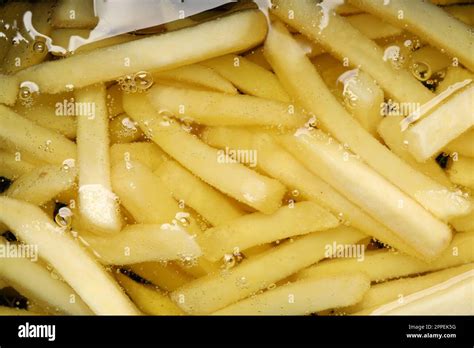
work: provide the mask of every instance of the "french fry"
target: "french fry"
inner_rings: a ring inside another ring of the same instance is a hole
[[[348,59],[349,65],[359,67],[370,75],[376,80],[389,96],[401,102],[407,102],[424,103],[433,97],[432,93],[424,87],[406,70],[394,68],[389,60],[384,58],[384,50],[348,23],[346,19],[330,12],[324,17],[322,8],[316,2],[305,0],[273,0],[274,7],[271,12],[291,26],[296,28],[302,33],[311,39],[316,41],[341,60]],[[281,56],[287,56],[286,52],[279,51]],[[284,81],[280,75],[281,82],[285,85]],[[323,21],[327,16],[328,22]],[[274,69],[276,67],[270,62]],[[289,17],[289,13],[294,14]]]
[[[130,269],[141,277],[149,281],[164,291],[173,291],[194,279],[194,278],[181,270],[181,269],[171,262],[164,263],[154,262],[144,262],[146,263],[141,263],[130,265]]]
[[[15,104],[19,91],[20,82],[16,76],[12,75],[6,75],[0,74],[0,103],[2,104],[11,105]]]
[[[472,158],[461,156],[457,156],[456,160],[453,160],[447,172],[450,179],[453,183],[464,186],[469,188],[474,189],[474,158]]]
[[[283,102],[289,102],[289,97],[274,74],[263,68],[257,64],[241,56],[230,54],[202,62],[202,64],[213,69],[237,87],[240,91],[253,96],[275,100]]]
[[[438,95],[457,83],[462,82],[468,80],[474,80],[474,75],[470,71],[459,66],[451,66],[447,68],[444,79],[439,83],[436,89],[436,92]]]
[[[271,213],[278,209],[281,204],[285,189],[283,185],[277,181],[259,174],[223,155],[223,161],[218,161],[219,155],[218,150],[211,148],[170,120],[165,120],[152,108],[144,97],[129,94],[124,96],[124,107],[126,111],[134,120],[138,122],[145,134],[182,165],[204,181],[239,201],[265,213]]]
[[[263,53],[263,48],[261,45],[260,47],[253,49],[246,54],[244,54],[244,57],[265,69],[271,71],[272,69],[268,62],[266,60]]]
[[[136,141],[143,137],[143,133],[126,114],[121,114],[114,118],[109,122],[109,135],[111,144],[124,143],[128,143]]]
[[[439,166],[435,161],[430,159],[425,162],[419,162],[409,153],[406,145],[404,142],[404,135],[401,130],[400,123],[404,118],[401,116],[388,116],[382,120],[378,128],[378,132],[388,147],[398,156],[416,170],[435,180],[442,185],[450,188],[452,185],[444,171]]]
[[[37,260],[20,257],[0,257],[0,277],[31,300],[39,302],[44,306],[49,307],[49,311],[76,315],[88,315],[92,314],[90,309],[69,285],[59,279],[52,277],[51,273]],[[2,248],[14,247],[12,243],[4,241],[1,237],[0,244]]]
[[[79,168],[79,209],[81,216],[81,221],[88,230],[95,233],[115,233],[121,230],[121,221],[119,217],[118,206],[115,194],[111,190],[109,148],[108,117],[106,103],[106,94],[104,85],[95,85],[76,92],[76,103],[84,104],[93,106],[91,115],[78,115],[77,143]]]
[[[120,114],[124,113],[123,107],[122,104],[122,91],[119,85],[120,84],[115,84],[113,85],[107,89],[107,105],[109,116],[110,117],[112,118]]]
[[[94,9],[94,4],[92,0],[88,0],[79,2],[72,0],[60,0],[55,6],[51,20],[51,24],[56,28],[70,28],[93,29],[97,24],[99,19],[95,16]]]
[[[335,243],[354,243],[365,237],[360,232],[349,227],[342,226],[332,230],[313,233],[282,244],[251,259],[245,260],[240,264],[229,271],[225,278],[218,273],[205,276],[189,283],[171,293],[171,297],[180,308],[189,313],[198,314],[211,313],[249,296],[259,290],[264,289],[272,284],[325,257],[325,245]],[[209,294],[205,299],[201,298],[203,293]]]
[[[324,48],[317,43],[314,42],[302,34],[297,34],[293,36],[295,40],[296,40],[308,57],[312,58],[322,54],[326,52],[325,51]]]
[[[430,272],[474,262],[474,253],[473,249],[474,241],[474,232],[466,232],[468,233],[456,234],[449,246],[435,261],[428,263],[396,251],[385,249],[371,251],[367,251],[362,262],[355,259],[343,258],[324,261],[316,264],[299,272],[296,276],[297,279],[302,279],[308,277],[315,277],[327,274],[342,272],[365,272],[369,277],[371,281],[379,282],[400,277]]]
[[[338,5],[335,10],[337,14],[345,16],[358,14],[362,12],[362,10],[347,3],[343,3],[339,5]]]
[[[181,30],[95,50],[63,59],[44,63],[21,71],[17,74],[21,80],[32,81],[39,85],[40,89],[43,93],[56,93],[66,90],[68,85],[78,88],[97,83],[116,79],[124,75],[134,73],[138,71],[163,71],[232,52],[244,50],[256,45],[264,39],[267,30],[264,16],[258,10],[249,10],[230,15],[215,21],[208,22]],[[210,36],[214,40],[207,40]],[[161,52],[158,56],[155,52]],[[232,31],[232,35],[227,34]]]
[[[29,310],[23,309],[15,308],[4,306],[0,306],[0,316],[31,316],[42,315],[42,313],[37,313],[28,309]]]
[[[15,160],[15,154],[6,151],[0,150],[0,175],[9,179],[14,180],[20,176],[29,172],[36,166],[24,160]]]
[[[467,25],[474,26],[474,7],[471,3],[471,5],[463,6],[459,5],[447,6],[443,8],[446,12],[450,13],[453,16]]]
[[[6,224],[14,234],[27,244],[37,245],[40,257],[53,266],[63,278],[77,293],[95,314],[138,314],[135,306],[130,302],[110,276],[88,253],[60,228],[53,223],[41,209],[28,203],[5,197],[0,197],[0,221]]]
[[[428,260],[435,259],[449,243],[451,238],[451,232],[448,226],[435,218],[420,205],[402,192],[365,164],[359,160],[331,138],[321,131],[300,130],[294,135],[282,136],[282,142],[287,150],[295,156],[311,170],[319,175],[326,181],[378,221],[382,222],[410,246],[416,250]],[[375,186],[377,190],[370,189]]]
[[[210,92],[187,89],[183,89],[160,85],[156,85],[150,89],[148,96],[150,103],[158,110],[168,110],[177,117],[183,119],[190,119],[204,125],[217,126],[240,126],[244,125],[253,126],[275,126],[291,128],[301,126],[306,121],[306,116],[299,111],[292,108],[290,104],[262,98],[246,95],[231,95],[215,92]]]
[[[402,27],[407,29],[441,49],[446,50],[451,56],[458,57],[463,64],[471,70],[474,70],[474,59],[471,54],[473,49],[472,34],[471,29],[465,24],[457,20],[450,16],[442,9],[424,1],[415,1],[391,0],[388,4],[381,0],[350,0],[349,3],[375,15],[383,18],[394,25]],[[434,27],[433,23],[440,23]],[[418,15],[423,12],[423,16]]]
[[[405,138],[408,142],[408,150],[418,161],[422,162],[435,155],[445,146],[470,128],[474,126],[473,99],[474,101],[474,86],[468,86],[466,89],[453,96],[447,101],[441,105],[424,118],[408,129]]]
[[[473,263],[465,265],[446,269],[417,277],[400,279],[374,285],[365,293],[362,300],[355,305],[337,310],[343,313],[354,313],[366,309],[382,305],[382,304],[397,300],[402,301],[404,297],[411,294],[422,290],[443,282],[458,275],[473,269]]]
[[[244,213],[224,195],[202,181],[184,168],[176,162],[170,160],[161,164],[154,173],[164,184],[169,189],[176,200],[180,201],[189,206],[197,212],[213,225],[218,226],[232,220],[242,216]]]
[[[474,210],[468,214],[464,216],[451,220],[450,223],[455,229],[456,231],[460,232],[464,232],[474,230]]]
[[[431,3],[437,5],[442,5],[442,6],[458,4],[467,4],[471,2],[473,0],[430,0]]]
[[[206,230],[204,234],[198,237],[198,243],[202,248],[205,255],[209,260],[216,261],[220,259],[225,253],[232,254],[233,250],[244,250],[251,247],[312,232],[334,228],[340,223],[334,216],[313,202],[300,202],[290,206],[284,206],[271,215],[266,215],[258,212],[240,217],[223,225]]]
[[[0,139],[3,139],[13,144],[16,151],[24,152],[35,158],[38,158],[45,162],[53,164],[61,164],[65,159],[76,159],[76,145],[70,140],[54,131],[40,126],[29,120],[23,118],[7,107],[0,105],[0,122],[2,126],[0,129]]]
[[[245,299],[213,313],[215,315],[306,315],[327,309],[341,307],[348,303],[354,304],[360,301],[369,288],[371,283],[363,273],[350,274],[330,275],[317,278],[310,278],[285,285],[256,296]]]
[[[186,256],[197,258],[202,254],[199,246],[191,236],[179,226],[166,225],[138,224],[126,226],[121,232],[109,237],[102,237],[91,234],[81,234],[81,237],[85,239],[92,249],[96,251],[100,256],[99,260],[105,264],[124,265],[150,261],[164,261],[180,259]]]
[[[362,13],[349,16],[346,18],[349,23],[367,37],[372,40],[395,36],[402,34],[402,29],[398,28],[397,26],[393,26],[376,16],[366,13]]]
[[[282,25],[275,25],[268,35],[265,50],[268,58],[287,91],[300,102],[302,106],[318,115],[322,128],[330,132],[340,141],[346,144],[373,168],[439,218],[446,219],[467,214],[471,208],[469,202],[459,195],[455,194],[433,180],[416,171],[368,134],[344,109],[330,93],[317,73],[314,67]],[[298,4],[307,3],[298,0]],[[436,191],[436,198],[432,195]]]
[[[249,248],[243,251],[243,254],[247,257],[253,257],[268,250],[272,248],[272,243],[268,243],[266,244],[260,245]]]
[[[193,64],[174,69],[153,74],[154,79],[158,81],[177,81],[199,86],[215,91],[231,94],[238,94],[237,90],[230,82],[210,68],[197,64]]]
[[[118,165],[126,165],[127,162],[133,163],[138,161],[153,171],[157,169],[167,158],[166,154],[154,143],[140,142],[134,142],[136,143],[120,144],[115,144],[110,147],[111,167]]]
[[[120,273],[116,273],[116,277],[119,282],[125,289],[127,293],[141,311],[149,315],[180,315],[184,314],[169,298],[168,296],[157,289],[147,285],[141,284]]]
[[[474,128],[465,132],[458,137],[452,141],[446,146],[444,150],[449,153],[456,153],[463,156],[470,157],[474,157]]]

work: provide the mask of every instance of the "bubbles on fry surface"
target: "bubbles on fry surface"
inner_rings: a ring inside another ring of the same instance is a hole
[[[34,98],[39,92],[39,88],[37,84],[33,82],[29,81],[25,81],[20,84],[20,86],[18,96],[21,105],[26,107],[30,107],[32,106],[34,102]]]
[[[117,81],[121,90],[127,93],[143,92],[150,88],[154,84],[153,77],[149,72],[144,71],[140,71],[133,74],[127,75],[120,77]]]
[[[427,64],[423,62],[416,62],[412,64],[411,69],[412,74],[420,81],[426,81],[431,77],[432,73],[431,67]]]
[[[55,221],[59,227],[66,229],[70,229],[72,224],[72,218],[73,214],[71,210],[67,207],[61,207],[55,217]]]

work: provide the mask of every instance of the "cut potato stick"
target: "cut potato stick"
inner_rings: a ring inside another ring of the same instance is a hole
[[[282,136],[282,142],[286,148],[312,171],[317,174],[352,201],[358,205],[374,218],[383,223],[398,235],[405,242],[416,250],[428,260],[435,258],[449,244],[451,237],[451,232],[448,226],[435,218],[421,206],[390,183],[368,166],[356,158],[339,144],[320,130],[300,130],[294,135]],[[373,190],[374,185],[378,190]]]
[[[425,162],[419,162],[410,154],[404,141],[404,135],[401,130],[400,123],[404,118],[401,116],[388,116],[382,120],[378,128],[378,132],[388,147],[398,156],[416,170],[435,180],[442,185],[450,188],[452,185],[447,176],[435,160],[428,160]]]
[[[349,16],[346,19],[349,23],[367,37],[372,40],[395,36],[402,34],[402,29],[387,23],[378,17],[367,13],[362,13]]]
[[[248,298],[213,313],[216,315],[306,315],[328,309],[342,307],[349,303],[355,304],[361,300],[369,288],[370,283],[367,277],[362,273],[349,274],[331,275],[316,278],[310,278],[285,285],[256,296]]]
[[[424,175],[416,171],[372,137],[352,118],[331,94],[311,63],[283,26],[276,24],[267,37],[265,52],[280,79],[291,95],[297,99],[306,110],[311,111],[317,114],[322,128],[334,135],[340,142],[345,143],[367,163],[403,191],[408,194],[436,216],[442,219],[447,219],[468,213],[471,208],[469,202],[461,196],[450,191]],[[307,3],[298,0],[298,4]]]
[[[439,83],[436,89],[436,92],[438,95],[445,91],[450,87],[452,88],[458,83],[465,81],[474,80],[474,74],[468,70],[462,67],[458,66],[452,66],[447,68],[444,79]]]
[[[76,159],[76,145],[70,140],[54,131],[40,126],[29,120],[23,118],[7,107],[0,105],[0,122],[2,126],[0,129],[0,138],[12,143],[17,151],[25,152],[35,158],[38,158],[45,162],[53,164],[61,164],[65,159]]]
[[[95,233],[115,233],[120,231],[121,225],[116,197],[111,188],[109,150],[108,117],[106,105],[105,87],[101,85],[95,85],[76,92],[76,103],[92,106],[90,115],[78,115],[77,143],[79,168],[79,209],[81,216],[81,221],[88,230]]]
[[[207,258],[213,261],[217,261],[225,254],[232,254],[233,250],[244,250],[251,247],[291,237],[328,229],[335,227],[340,223],[334,216],[313,202],[300,202],[290,206],[284,206],[271,215],[266,215],[258,212],[246,215],[220,226],[206,230],[205,233],[198,238],[198,242]]]
[[[264,289],[276,282],[287,277],[300,269],[318,261],[325,257],[325,246],[334,243],[355,243],[365,237],[360,232],[352,228],[343,226],[335,229],[321,232],[316,232],[282,244],[243,262],[229,271],[225,278],[219,273],[205,276],[189,283],[171,293],[171,297],[185,312],[200,314],[211,313],[249,296],[259,290]],[[201,298],[203,293],[209,294],[205,299]]]
[[[18,95],[20,83],[19,79],[13,75],[4,75],[0,74],[0,104],[14,105]]]
[[[363,232],[408,254],[420,257],[418,252],[409,246],[390,230],[354,204],[315,174],[312,173],[273,140],[269,135],[261,133],[254,133],[250,131],[237,128],[214,127],[205,129],[202,135],[204,140],[212,146],[237,148],[241,149],[252,148],[258,152],[259,158],[257,168],[276,178],[290,188],[295,188],[298,192],[302,199],[308,199],[315,202],[328,209],[345,221]]]
[[[257,64],[241,56],[231,54],[219,57],[200,63],[213,69],[237,87],[241,91],[247,94],[259,97],[285,102],[290,101],[289,97],[274,74],[263,68]]]
[[[253,49],[246,54],[244,55],[247,60],[251,61],[256,64],[265,69],[270,71],[273,69],[272,68],[266,60],[263,53],[263,47],[261,46],[258,48]]]
[[[463,232],[474,230],[474,210],[468,214],[464,216],[451,220],[450,223],[455,229],[456,231]]]
[[[41,209],[28,203],[5,197],[0,197],[0,221],[6,224],[15,235],[24,242],[38,247],[39,256],[52,265],[69,285],[73,288],[95,314],[138,314],[135,306],[130,302],[107,272],[75,241],[52,221]]]
[[[324,53],[325,53],[325,50],[318,44],[308,38],[302,34],[297,34],[293,36],[307,56],[311,58],[315,57]]]
[[[382,305],[382,304],[397,300],[402,301],[406,296],[443,282],[453,277],[473,269],[473,263],[443,270],[412,278],[399,279],[371,286],[369,290],[364,295],[362,300],[355,305],[346,308],[342,308],[337,312],[348,313],[352,313],[373,307]]]
[[[354,15],[363,12],[363,11],[356,7],[346,3],[341,3],[343,4],[338,5],[335,10],[337,14],[344,15],[342,16],[350,15]]]
[[[365,272],[369,277],[371,281],[377,282],[400,277],[424,273],[461,265],[467,263],[474,262],[474,233],[468,232],[466,233],[456,234],[449,246],[435,261],[428,263],[401,253],[386,249],[371,251],[367,251],[362,262],[356,259],[336,259],[324,261],[316,264],[300,272],[296,275],[297,279],[320,276],[331,273],[344,272]]]
[[[114,80],[124,75],[141,71],[160,71],[178,67],[217,56],[237,51],[242,51],[256,45],[264,39],[267,30],[265,18],[262,13],[256,10],[249,10],[230,15],[219,19],[181,30],[100,49],[73,56],[63,59],[44,63],[21,71],[18,76],[21,80],[32,81],[39,85],[40,89],[43,93],[55,93],[66,90],[68,85],[78,88],[104,81]]]
[[[6,151],[0,150],[0,175],[9,179],[14,180],[20,176],[29,172],[35,168],[34,165],[24,160],[16,160],[15,154]]]
[[[184,230],[180,226],[168,224],[155,225],[147,224],[127,225],[121,232],[109,237],[103,237],[82,233],[81,237],[85,239],[89,246],[100,255],[99,261],[106,264],[121,265],[125,265],[149,261],[165,261],[179,259],[185,257],[197,258],[202,254],[199,246],[194,239]]]
[[[388,3],[383,0],[350,0],[349,3],[375,15],[383,18],[392,24],[409,30],[421,38],[446,51],[452,56],[459,58],[459,61],[471,70],[474,70],[474,59],[472,53],[474,48],[471,29],[465,24],[455,19],[440,8],[421,0],[414,1],[392,0]],[[433,23],[440,23],[434,27]],[[418,15],[423,12],[423,16]],[[402,17],[399,13],[403,13]]]
[[[186,168],[198,176],[204,181],[239,201],[265,213],[271,213],[278,209],[281,204],[285,189],[283,185],[277,181],[259,174],[246,167],[227,156],[219,156],[220,152],[201,142],[198,138],[182,129],[179,125],[168,119],[164,119],[158,112],[154,112],[146,97],[128,94],[124,96],[124,108],[133,119],[138,122],[144,133],[162,148],[166,152]]]
[[[238,94],[237,90],[230,82],[210,68],[197,64],[193,64],[178,68],[153,74],[154,79],[157,81],[165,81],[169,80],[187,83],[220,92],[231,94]]]
[[[87,0],[78,2],[74,0],[60,0],[56,5],[52,14],[51,23],[55,28],[70,28],[93,29],[97,24],[99,19],[95,16],[94,9],[94,4],[93,0]]]
[[[385,91],[388,95],[400,102],[424,103],[433,97],[432,93],[424,87],[407,71],[393,67],[383,50],[375,43],[355,28],[345,19],[330,11],[326,11],[315,2],[306,0],[273,0],[274,7],[272,12],[289,25],[296,28],[302,33],[311,39],[316,41],[342,61],[345,57],[350,66],[359,67],[373,77]],[[288,13],[294,13],[290,20]],[[282,57],[287,55],[280,51],[279,52]],[[323,19],[327,17],[327,24]]]
[[[38,167],[16,179],[5,193],[5,196],[21,200],[37,205],[43,205],[60,193],[69,189],[74,185],[76,178],[77,172],[76,168],[63,165],[46,165],[48,166]]]
[[[137,128],[134,122],[125,114],[121,114],[114,118],[109,122],[109,135],[111,144],[122,143],[128,143],[136,141],[143,137],[143,133],[141,129]]]
[[[141,277],[149,281],[164,291],[173,291],[194,279],[194,278],[181,270],[181,269],[171,262],[164,263],[154,262],[144,262],[146,263],[141,263],[130,265],[130,269]]]
[[[87,306],[71,287],[59,279],[52,277],[51,272],[44,267],[30,255],[31,259],[23,257],[0,257],[0,277],[20,292],[30,300],[34,300],[48,307],[48,311],[55,313],[65,313],[75,315],[88,315],[92,314],[91,310]],[[3,249],[13,247],[12,243],[7,242],[0,238],[0,244]]]
[[[453,160],[447,172],[450,179],[453,183],[464,186],[469,188],[474,189],[474,158],[465,157],[463,156],[457,156],[456,160]]]
[[[442,9],[449,13],[454,17],[466,24],[472,26],[474,26],[474,7],[471,3],[471,5],[467,5],[463,6],[460,5],[448,6],[445,7]]]
[[[431,3],[437,5],[442,5],[442,6],[458,4],[467,4],[473,1],[471,0],[430,0]]]
[[[4,306],[0,306],[0,316],[28,316],[45,315],[42,313],[38,313],[29,309],[28,310]]]
[[[447,101],[441,105],[424,118],[408,129],[405,138],[408,142],[408,149],[418,161],[422,162],[438,153],[445,146],[470,128],[474,126],[474,113],[472,112],[474,104],[474,85],[473,85],[453,96]]]
[[[247,249],[243,251],[243,254],[247,257],[254,257],[257,255],[267,251],[273,247],[272,243],[267,243],[269,244],[265,244],[252,247]]]
[[[146,314],[151,315],[180,315],[184,314],[170,299],[168,296],[157,289],[147,285],[141,284],[120,273],[116,273],[116,277],[119,282],[124,288],[127,293],[140,310]]]
[[[115,84],[113,85],[107,89],[107,105],[109,117],[112,118],[120,114],[124,113],[122,102],[122,93],[123,93],[119,84]]]
[[[169,160],[160,165],[154,173],[164,184],[169,189],[176,200],[180,201],[189,206],[197,212],[213,225],[217,226],[240,217],[245,214],[224,195],[199,179],[176,162]]]
[[[148,95],[148,98],[153,106],[158,110],[168,110],[177,117],[182,119],[195,121],[201,124],[213,126],[240,126],[244,125],[253,126],[262,126],[297,127],[303,125],[307,117],[299,111],[292,108],[289,104],[267,99],[246,95],[231,95],[220,93],[176,88],[168,86],[157,85],[152,87]]]
[[[474,157],[474,129],[471,129],[462,134],[447,145],[444,150],[449,153],[456,153],[463,156],[470,157]]]
[[[110,147],[111,167],[118,165],[126,165],[127,162],[132,163],[137,162],[137,161],[144,165],[153,171],[157,169],[166,159],[167,157],[163,151],[154,143],[140,142],[124,144],[115,144]]]

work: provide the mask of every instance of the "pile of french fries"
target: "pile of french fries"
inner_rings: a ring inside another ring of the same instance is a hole
[[[37,260],[0,254],[0,287],[14,289],[28,300],[26,308],[0,306],[0,315],[141,315],[309,315],[474,314],[474,66],[473,3],[469,1],[375,0],[322,1],[310,0],[272,0],[270,8],[248,2],[159,25],[149,30],[127,33],[77,46],[77,38],[87,38],[102,21],[95,15],[93,1],[58,0],[34,3],[9,1],[1,7],[0,66],[0,230],[0,246],[3,251],[32,245],[38,250]]]

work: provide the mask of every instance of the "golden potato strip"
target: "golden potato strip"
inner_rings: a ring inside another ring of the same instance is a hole
[[[373,307],[382,305],[382,304],[397,300],[402,301],[405,296],[430,287],[443,282],[449,279],[465,272],[473,269],[473,263],[427,274],[422,276],[411,278],[400,279],[374,285],[364,294],[362,301],[347,308],[341,308],[339,311],[343,313],[352,313]]]
[[[265,213],[271,213],[278,209],[281,204],[285,189],[283,185],[277,181],[261,175],[242,165],[219,151],[206,145],[193,135],[187,132],[171,120],[162,117],[149,103],[146,98],[142,96],[129,94],[124,96],[124,108],[133,119],[138,122],[145,134],[182,165],[204,181],[239,201]]]
[[[472,158],[461,156],[457,156],[457,160],[453,160],[447,172],[450,179],[453,183],[464,186],[469,188],[474,189],[474,158]]]
[[[327,50],[342,60],[346,58],[351,66],[359,67],[375,78],[388,95],[400,102],[419,103],[425,103],[433,97],[432,93],[422,85],[408,71],[394,68],[386,53],[375,43],[347,22],[347,20],[329,11],[325,11],[315,2],[307,0],[272,0],[275,6],[272,12],[289,25],[296,28],[302,33],[321,44]],[[289,17],[289,13],[294,14]]]
[[[367,251],[362,262],[357,259],[336,259],[324,261],[316,264],[302,271],[297,274],[297,279],[320,276],[331,273],[344,272],[365,272],[369,277],[371,281],[382,281],[395,278],[423,273],[461,265],[467,263],[474,262],[474,232],[467,232],[469,233],[456,234],[449,246],[435,261],[428,263],[404,254],[385,249],[372,251]]]
[[[472,129],[462,134],[447,145],[444,150],[450,153],[456,152],[460,155],[468,157],[474,157],[474,129]]]
[[[458,58],[458,60],[471,70],[474,70],[474,59],[473,55],[474,45],[472,38],[472,28],[448,15],[443,9],[437,7],[427,2],[419,0],[414,1],[392,0],[388,3],[383,0],[350,0],[350,3],[377,16],[379,16],[396,26],[399,26],[412,32],[441,49],[445,50],[451,55]],[[437,22],[437,26],[432,24]]]
[[[265,52],[280,79],[291,95],[299,101],[306,110],[311,111],[317,114],[322,128],[328,131],[340,141],[346,144],[373,168],[438,217],[445,219],[466,214],[471,208],[469,202],[459,195],[455,194],[433,180],[416,171],[372,137],[351,117],[331,94],[311,63],[283,26],[277,24],[270,32],[266,41]],[[305,3],[301,1],[297,3]]]
[[[121,88],[119,84],[115,84],[113,85],[107,89],[107,104],[109,116],[110,117],[112,118],[120,114],[124,113],[122,102],[122,92]]]
[[[35,168],[34,165],[24,160],[19,160],[17,161],[14,154],[6,151],[0,150],[0,175],[9,179],[14,180],[20,176],[29,172]]]
[[[105,264],[124,265],[150,261],[164,261],[180,259],[184,256],[197,257],[201,255],[201,251],[199,246],[194,239],[184,230],[179,226],[173,226],[169,224],[156,225],[148,224],[135,224],[126,226],[121,232],[109,237],[103,237],[82,233],[81,237],[85,239],[91,248],[100,255],[99,260]]]
[[[307,56],[312,58],[322,54],[326,52],[325,51],[323,47],[317,43],[311,40],[302,34],[293,35],[294,38],[298,43],[306,54]]]
[[[346,3],[341,3],[343,4],[338,5],[335,10],[336,12],[337,13],[341,15],[353,15],[358,14],[362,12],[362,10],[356,7]]]
[[[409,197],[392,185],[376,172],[354,156],[341,145],[320,130],[299,130],[295,134],[282,137],[282,142],[287,149],[309,169],[320,176],[345,196],[363,209],[374,218],[383,223],[394,232],[403,240],[427,259],[433,259],[448,245],[451,239],[451,232],[448,226],[435,218],[431,214]]]
[[[430,2],[436,5],[441,5],[446,6],[444,5],[462,4],[466,4],[472,2],[472,0],[430,0]]]
[[[388,116],[382,120],[378,128],[378,132],[388,147],[398,156],[412,167],[441,184],[447,187],[451,187],[452,185],[447,176],[435,160],[428,160],[425,162],[418,162],[409,152],[405,143],[404,135],[401,130],[400,123],[404,118],[401,116]]]
[[[110,147],[111,167],[121,164],[125,166],[127,162],[133,163],[137,161],[146,166],[153,171],[157,169],[166,159],[167,157],[163,151],[154,143],[140,142],[125,144],[115,144]]]
[[[164,291],[172,291],[182,286],[188,282],[195,279],[181,270],[174,264],[170,262],[165,263],[153,262],[146,262],[137,264],[130,265],[130,269],[141,277],[149,281]]]
[[[51,312],[67,313],[74,315],[90,315],[92,312],[72,288],[61,280],[51,276],[51,272],[44,267],[38,262],[37,255],[35,255],[36,259],[31,259],[19,257],[0,257],[0,277],[20,292],[29,299],[37,301],[49,308]],[[0,246],[4,249],[16,246],[0,237]],[[21,247],[18,243],[17,248]]]
[[[160,71],[178,67],[232,52],[241,51],[256,45],[264,39],[267,30],[265,18],[262,13],[256,10],[249,10],[230,15],[219,19],[181,30],[100,49],[73,56],[63,59],[44,63],[24,70],[18,73],[18,77],[22,80],[32,81],[38,84],[42,93],[55,93],[66,90],[68,84],[78,88],[104,81],[114,80],[124,75],[144,70],[151,70]],[[231,30],[232,35],[228,35]]]
[[[254,49],[250,51],[246,54],[244,55],[246,59],[253,62],[258,65],[267,70],[272,70],[272,68],[266,60],[263,53],[263,47],[261,46],[259,47]]]
[[[189,206],[197,212],[213,225],[218,226],[231,220],[238,218],[244,214],[237,206],[221,193],[205,183],[184,168],[176,162],[170,160],[165,162],[159,166],[157,170],[154,172],[170,191],[176,200],[184,202],[184,204]]]
[[[230,82],[210,68],[197,64],[193,64],[174,69],[153,74],[154,79],[157,81],[165,81],[169,80],[187,83],[220,92],[231,94],[238,94],[237,90]]]
[[[4,306],[0,306],[0,316],[29,316],[44,315],[41,313],[39,313],[29,310],[22,309],[9,307]]]
[[[261,67],[257,64],[241,56],[231,54],[211,59],[200,63],[213,69],[230,81],[242,92],[251,95],[263,98],[271,99],[283,102],[289,102],[290,98],[279,82],[277,77],[271,72]]]
[[[119,282],[124,288],[127,293],[141,311],[149,315],[180,315],[184,314],[181,309],[172,302],[168,296],[157,289],[147,285],[141,284],[120,273],[116,273],[116,277]]]
[[[2,104],[11,105],[15,104],[18,95],[20,82],[16,76],[12,75],[4,75],[0,74],[0,103]]]
[[[216,315],[306,315],[327,309],[340,307],[344,306],[348,303],[354,304],[360,301],[370,287],[370,283],[367,277],[362,273],[349,274],[331,275],[317,278],[311,278],[284,285],[275,289],[267,291],[259,295],[245,299],[213,313]]]
[[[77,169],[73,167],[71,168],[65,165],[48,165],[46,166],[38,167],[20,177],[12,183],[12,184],[4,194],[9,197],[21,200],[37,205],[42,205],[52,199],[60,193],[69,189],[74,185],[77,173]]]
[[[108,118],[106,103],[106,94],[104,85],[95,85],[76,92],[76,105],[85,105],[84,110],[90,108],[91,113],[76,115],[78,124],[77,135],[77,142],[79,169],[79,209],[81,216],[81,221],[87,229],[95,233],[115,233],[120,231],[121,223],[116,196],[111,190],[109,149]]]
[[[402,29],[391,25],[376,16],[366,13],[360,13],[362,14],[357,14],[347,17],[347,21],[354,27],[367,37],[370,39],[379,39],[398,35],[402,34]]]
[[[110,142],[111,144],[122,143],[128,143],[136,141],[143,137],[143,133],[141,129],[137,128],[134,122],[125,114],[121,114],[114,118],[109,122],[109,128]]]
[[[245,148],[255,148],[259,155],[257,164],[258,168],[279,180],[290,188],[295,188],[303,199],[308,199],[315,202],[328,209],[345,221],[350,222],[352,226],[371,236],[411,255],[420,257],[419,253],[404,242],[395,234],[386,227],[367,214],[315,174],[309,171],[299,162],[272,139],[269,135],[261,133],[254,133],[250,131],[237,128],[230,128],[217,127],[204,129],[203,139],[212,146],[218,147]]]
[[[269,216],[258,212],[246,215],[222,225],[206,230],[204,234],[198,237],[198,242],[207,258],[213,261],[218,261],[225,253],[232,254],[233,250],[244,250],[251,247],[295,236],[307,234],[311,232],[319,231],[333,228],[339,225],[339,221],[331,214],[315,203],[310,201],[297,203],[292,206],[284,206]]]
[[[153,106],[158,110],[167,110],[172,112],[175,116],[185,120],[192,120],[204,125],[217,126],[262,126],[297,127],[303,125],[307,117],[290,104],[262,98],[246,95],[231,95],[215,92],[211,92],[177,88],[160,85],[156,85],[149,91],[148,98]]]
[[[128,299],[111,277],[82,247],[60,228],[39,208],[28,203],[5,197],[0,197],[0,221],[6,224],[15,235],[27,244],[37,245],[39,256],[52,265],[64,279],[77,293],[95,314],[137,314],[136,308]]]
[[[456,83],[461,82],[468,80],[474,80],[474,74],[470,72],[470,71],[459,66],[454,67],[448,67],[446,71],[444,79],[439,83],[436,89],[436,92],[438,95],[447,90],[451,86],[455,85]]]
[[[474,6],[473,4],[465,6],[457,5],[444,7],[443,9],[459,20],[470,26],[474,26]]]
[[[365,237],[363,234],[352,228],[344,226],[331,230],[313,233],[282,244],[243,262],[229,271],[225,278],[219,273],[205,276],[189,283],[171,293],[171,297],[185,312],[200,314],[211,313],[249,296],[259,290],[264,289],[276,282],[311,264],[316,262],[325,257],[325,246],[334,243],[355,243]],[[203,293],[207,294],[206,298],[201,297]]]
[[[14,144],[17,151],[25,152],[33,157],[38,158],[45,162],[53,164],[61,164],[65,159],[76,159],[76,144],[56,132],[38,125],[33,122],[22,117],[7,107],[0,105],[0,123],[3,127],[0,127],[0,138]]]
[[[443,147],[469,129],[474,126],[473,102],[474,98],[474,85],[455,95],[424,118],[408,129],[405,138],[408,142],[408,149],[413,156],[420,162],[424,161],[440,152]]]
[[[474,231],[474,210],[467,215],[454,219],[450,221],[451,225],[455,228],[456,231],[463,232],[470,231]]]
[[[95,17],[93,0],[78,1],[72,0],[59,0],[54,9],[51,20],[51,24],[56,28],[79,28],[92,29],[98,24],[98,18]]]

